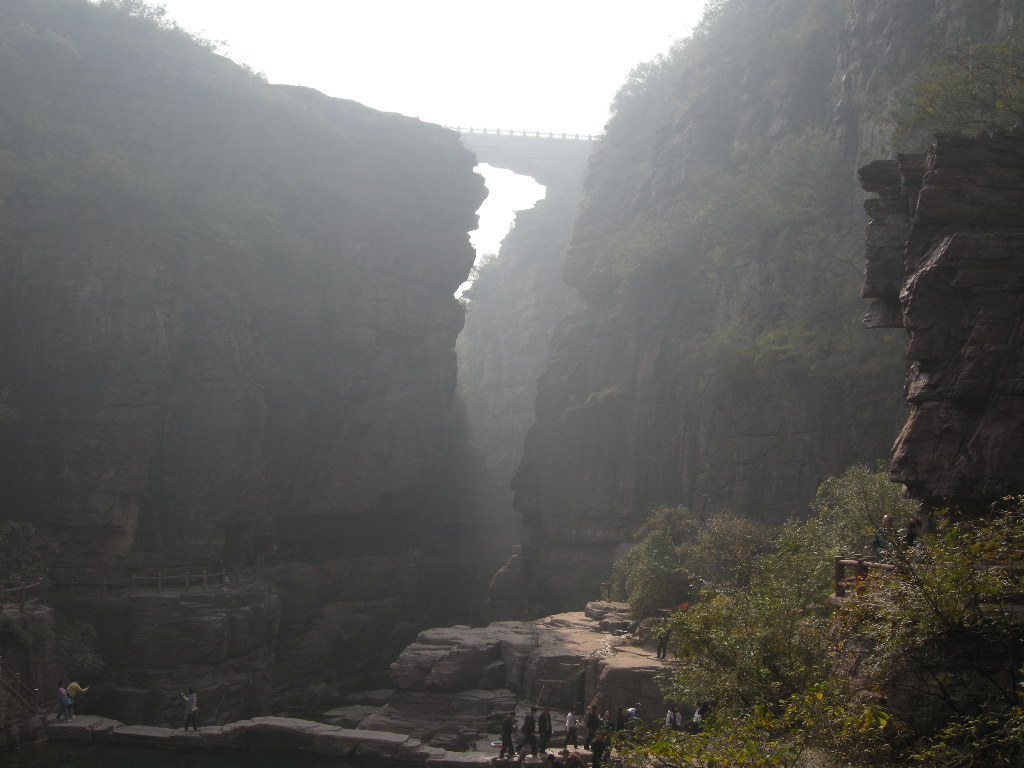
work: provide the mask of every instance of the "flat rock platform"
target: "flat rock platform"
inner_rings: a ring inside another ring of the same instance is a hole
[[[242,749],[299,751],[327,756],[385,760],[424,764],[441,768],[463,768],[476,765],[516,764],[515,760],[497,760],[495,752],[456,752],[428,746],[406,735],[379,731],[349,729],[301,719],[271,716],[206,727],[194,731],[139,725],[127,725],[115,720],[82,714],[70,722],[56,721],[51,715],[46,722],[47,735],[52,742],[101,742],[106,744],[167,749]],[[527,764],[539,764],[539,760],[528,758]]]

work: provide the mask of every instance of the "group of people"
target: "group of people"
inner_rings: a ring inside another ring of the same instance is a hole
[[[664,726],[670,730],[697,733],[702,729],[712,709],[713,702],[707,701],[701,701],[694,704],[694,712],[688,724],[684,715],[677,704],[672,704],[667,711],[664,720]]]
[[[89,691],[89,687],[83,687],[74,681],[65,686],[62,680],[58,681],[57,692],[58,708],[56,720],[69,722],[75,719],[75,706],[78,695]]]
[[[900,547],[908,549],[917,545],[923,531],[923,526],[921,520],[917,518],[911,518],[907,524],[906,531],[901,534],[894,526],[894,520],[892,514],[885,514],[882,519],[881,525],[875,532],[872,545],[875,562],[886,563],[892,562],[894,550]]]
[[[65,686],[63,680],[59,680],[57,688],[58,711],[56,717],[58,721],[72,722],[75,718],[76,712],[76,702],[78,695],[89,692],[89,687],[84,687],[74,681]],[[198,731],[198,716],[199,712],[197,692],[191,688],[188,694],[179,693],[184,703],[184,713],[185,717],[184,730],[188,730],[190,724],[194,731]]]
[[[583,749],[591,751],[593,768],[599,768],[610,748],[614,733],[632,728],[641,723],[638,707],[620,707],[614,717],[609,709],[600,714],[596,706],[591,706],[582,719],[573,708],[566,713],[564,724],[564,743],[557,755],[547,752],[553,733],[552,715],[549,708],[544,708],[538,715],[538,707],[531,707],[520,728],[517,723],[515,711],[508,712],[502,720],[499,759],[515,757],[518,752],[520,762],[524,761],[528,753],[532,756],[544,755],[543,765],[549,768],[587,768],[587,762],[579,753],[581,729],[583,733]],[[515,735],[518,730],[520,737],[519,744],[515,745]]]

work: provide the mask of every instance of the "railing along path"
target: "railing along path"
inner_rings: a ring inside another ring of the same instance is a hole
[[[39,689],[27,686],[22,679],[21,673],[13,669],[4,658],[0,655],[0,685],[17,701],[26,709],[33,713],[38,712],[39,700]]]
[[[194,592],[205,594],[207,590],[213,588],[232,587],[249,583],[255,578],[258,567],[233,570],[224,570],[211,573],[207,570],[167,573],[160,571],[152,575],[145,575],[134,572],[127,576],[118,578],[103,577],[95,578],[72,576],[68,579],[54,580],[48,585],[51,591],[69,592],[73,594],[96,593],[103,595],[119,593],[133,594],[143,591],[181,591],[187,594]]]
[[[834,597],[839,598],[846,598],[848,587],[866,578],[871,570],[890,572],[897,570],[898,566],[888,563],[876,562],[863,555],[856,554],[846,558],[839,556],[835,557],[834,586]],[[847,575],[848,568],[853,570],[852,578]]]
[[[0,612],[10,607],[16,607],[20,610],[24,610],[25,605],[41,601],[43,594],[43,585],[40,581],[27,584],[19,582],[13,584],[0,581]]]

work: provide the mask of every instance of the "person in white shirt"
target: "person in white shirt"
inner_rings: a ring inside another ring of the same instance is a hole
[[[577,720],[574,712],[570,709],[566,717],[565,726],[566,731],[564,748],[567,748],[571,741],[574,749],[578,749]]]

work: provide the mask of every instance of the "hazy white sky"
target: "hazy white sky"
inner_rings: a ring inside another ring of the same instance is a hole
[[[701,15],[705,0],[371,0],[151,0],[167,9],[167,15],[187,30],[223,44],[220,52],[265,74],[270,82],[306,85],[333,96],[356,100],[373,108],[400,113],[449,126],[599,133],[607,119],[609,102],[634,66],[668,50],[674,40],[687,36]],[[493,222],[483,221],[474,241],[480,253],[493,252],[509,224],[508,208],[532,206],[531,192],[507,181],[499,186],[489,182],[492,208],[505,207],[506,213]],[[497,200],[509,196],[509,204]]]

